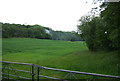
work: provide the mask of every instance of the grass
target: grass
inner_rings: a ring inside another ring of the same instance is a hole
[[[3,39],[3,53],[2,58],[3,56],[3,61],[9,61],[26,63],[30,63],[35,64],[40,66],[44,66],[53,68],[62,69],[73,70],[77,71],[88,72],[104,74],[114,75],[118,75],[117,63],[118,65],[117,53],[116,51],[112,52],[107,52],[103,51],[99,52],[90,52],[86,46],[85,42],[74,42],[66,41],[48,40],[35,39],[25,38],[10,38],[8,39]],[[61,73],[57,73],[57,71],[55,74],[52,72],[47,71],[43,71],[44,74],[60,78],[65,74]],[[81,78],[87,78],[85,77],[91,78],[91,76],[81,76]],[[18,68],[22,68],[24,67],[20,67]]]

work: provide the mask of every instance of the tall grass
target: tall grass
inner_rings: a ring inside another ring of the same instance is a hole
[[[13,38],[9,39],[3,39],[3,61],[9,61],[26,63],[30,63],[37,64],[37,65],[49,67],[61,69],[66,69],[71,70],[88,72],[105,74],[114,75],[118,75],[118,71],[117,67],[118,61],[117,57],[117,53],[116,51],[112,52],[107,52],[103,51],[99,52],[90,52],[86,46],[85,42],[81,42],[79,41],[75,42],[65,41],[47,40],[36,39],[24,38]],[[61,77],[60,76],[56,74],[58,73],[54,74],[51,72],[45,71],[42,73],[57,77]],[[61,76],[63,75],[62,73]],[[49,73],[51,74],[48,74]]]

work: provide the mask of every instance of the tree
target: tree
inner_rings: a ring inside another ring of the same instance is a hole
[[[110,46],[114,49],[118,49],[119,47],[118,43],[120,40],[119,34],[120,30],[120,23],[119,25],[120,17],[120,2],[111,2],[104,5],[108,5],[107,6],[105,10],[101,12],[101,16],[104,20],[104,22],[105,20],[107,25],[106,28],[107,26],[107,30],[109,38],[109,39],[111,42]],[[104,6],[103,4],[101,7]]]
[[[89,16],[85,16],[85,17],[83,16],[80,20],[81,24],[79,25],[78,26],[78,30],[82,32],[82,36],[85,40],[89,49],[92,51],[99,50],[118,50],[119,48],[119,47],[118,43],[120,39],[119,35],[120,27],[119,23],[120,19],[120,2],[116,3],[103,3],[101,6],[101,8],[105,8],[104,9],[101,13],[99,17]]]
[[[24,38],[28,37],[26,38],[31,38],[46,39],[51,39],[51,36],[45,32],[45,28],[48,28],[46,27],[45,27],[38,25],[26,25],[16,24],[2,23],[2,30],[3,36],[1,37],[5,38],[18,37],[26,37]]]

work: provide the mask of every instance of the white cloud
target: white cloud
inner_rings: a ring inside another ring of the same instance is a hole
[[[3,22],[11,23],[15,23],[26,24],[24,23],[31,24],[37,24],[52,28],[52,29],[56,30],[69,31],[77,30],[76,24],[77,26],[77,20],[79,20],[81,16],[90,11],[93,6],[94,5],[91,5],[92,0],[89,0],[89,3],[88,0],[0,0],[0,11],[1,9],[0,16],[0,21]]]

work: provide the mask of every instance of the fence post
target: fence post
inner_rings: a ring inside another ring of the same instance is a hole
[[[8,68],[9,68],[10,63],[9,65],[8,63]],[[8,69],[8,74],[9,74],[9,70]],[[9,75],[8,76],[8,81],[9,79]]]
[[[32,81],[34,81],[34,74],[35,76],[34,71],[34,64],[32,64]]]
[[[38,68],[37,71],[38,69],[37,76],[38,76],[37,81],[39,81],[39,66]]]
[[[119,77],[120,74],[119,73],[119,64],[117,64],[117,69],[118,73],[117,71]]]

